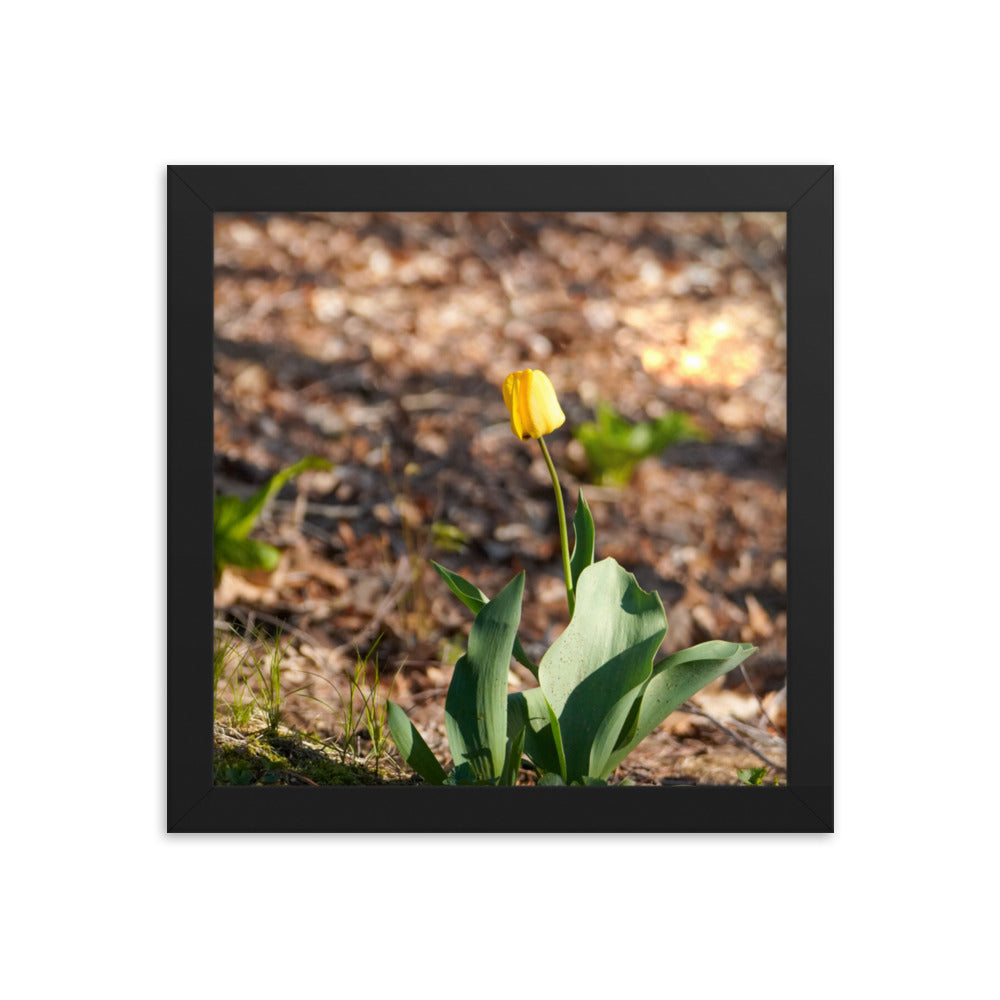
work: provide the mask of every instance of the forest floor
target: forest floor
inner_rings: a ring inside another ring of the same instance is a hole
[[[443,705],[451,673],[472,620],[432,568],[432,558],[494,595],[518,570],[527,570],[520,638],[535,663],[568,622],[551,483],[537,444],[514,438],[499,387],[509,371],[542,368],[555,386],[568,422],[547,438],[572,513],[581,488],[595,518],[598,559],[611,555],[663,600],[670,625],[661,654],[710,639],[752,642],[759,650],[739,669],[704,689],[626,759],[615,775],[642,784],[737,784],[737,769],[769,764],[767,780],[785,782],[786,577],[784,214],[354,214],[215,215],[215,492],[247,496],[279,469],[311,454],[330,460],[332,471],[303,473],[270,504],[254,536],[283,550],[273,573],[227,569],[215,593],[218,635],[233,629],[260,659],[276,636],[281,649],[282,723],[334,748],[348,738],[356,760],[373,762],[372,733],[355,719],[365,687],[402,705],[439,758],[447,759]],[[599,484],[573,429],[591,420],[600,401],[635,423],[682,410],[700,427],[705,440],[683,442],[639,463],[625,485]],[[219,760],[239,737],[227,712],[247,670],[231,658],[219,689]],[[378,749],[391,780],[408,780],[389,746]],[[509,690],[536,683],[527,670],[513,663]],[[300,773],[282,765],[275,781]],[[362,686],[351,693],[360,657]]]

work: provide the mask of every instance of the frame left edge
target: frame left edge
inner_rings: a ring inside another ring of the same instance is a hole
[[[212,315],[213,210],[175,167],[167,167],[167,183],[167,695],[167,830],[176,830],[182,819],[212,790],[211,744],[191,735],[212,732],[211,686],[203,681],[202,666],[212,626],[211,615],[212,561],[211,506],[207,498],[212,497]]]

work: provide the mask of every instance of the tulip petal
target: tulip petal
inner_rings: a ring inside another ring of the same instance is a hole
[[[512,432],[521,439],[538,438],[561,426],[565,421],[565,416],[559,405],[553,386],[544,372],[529,369],[510,373],[503,383],[503,395],[505,404],[510,412]]]
[[[510,374],[505,378],[502,389],[504,401],[509,411],[511,410],[515,384],[518,373],[515,372]]]
[[[504,385],[504,398],[511,415],[511,430],[518,438],[522,437],[522,426],[520,417],[521,411],[519,400],[519,388],[522,372],[513,372],[506,378]]]
[[[541,436],[554,430],[565,422],[565,416],[559,404],[552,383],[542,371],[532,372],[532,377],[529,388],[530,406],[534,428],[533,436]]]
[[[531,406],[531,387],[533,380],[533,371],[528,370],[523,372],[518,382],[518,407],[520,414],[520,421],[522,425],[522,438],[537,437],[533,412]]]

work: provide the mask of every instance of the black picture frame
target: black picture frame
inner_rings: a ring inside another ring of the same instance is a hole
[[[502,832],[831,832],[833,825],[833,166],[446,166],[168,166],[168,214],[168,476],[167,827],[172,832],[292,832],[353,831]],[[788,785],[783,787],[479,788],[415,787],[216,787],[213,782],[212,740],[213,702],[209,668],[213,647],[212,499],[213,495],[213,213],[218,212],[352,211],[778,211],[787,213],[788,446]]]

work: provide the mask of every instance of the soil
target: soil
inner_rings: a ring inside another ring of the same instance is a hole
[[[626,759],[614,777],[644,783],[737,783],[736,770],[770,763],[767,780],[785,781],[786,591],[784,214],[375,214],[215,215],[215,491],[246,497],[279,469],[313,453],[333,462],[333,471],[304,473],[272,501],[253,536],[281,548],[281,562],[273,573],[227,569],[216,592],[217,625],[280,640],[284,724],[331,742],[344,739],[344,715],[359,657],[368,663],[358,678],[403,706],[439,758],[447,758],[442,709],[453,664],[463,649],[472,619],[429,565],[437,560],[493,595],[521,569],[527,570],[521,640],[535,662],[567,623],[556,516],[548,474],[537,445],[514,438],[500,391],[505,375],[520,368],[541,368],[551,377],[568,422],[547,438],[572,513],[581,488],[595,517],[598,559],[611,555],[664,600],[670,626],[661,655],[710,638],[753,642],[759,650],[738,670],[709,686]],[[683,442],[639,463],[626,487],[599,486],[572,429],[592,419],[599,400],[609,403],[630,422],[649,421],[676,409],[692,416],[707,440]],[[511,663],[510,690],[536,683],[524,667]]]

